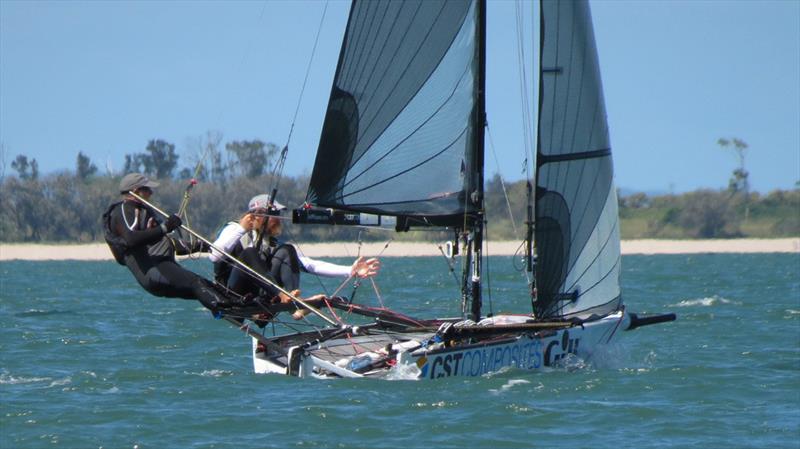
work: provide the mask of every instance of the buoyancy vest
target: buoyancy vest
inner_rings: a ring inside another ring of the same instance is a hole
[[[111,216],[114,209],[123,203],[120,201],[110,205],[104,214],[102,215],[104,228],[104,238],[110,249],[116,261],[121,265],[125,265],[125,255],[128,250],[127,242],[111,228]]]

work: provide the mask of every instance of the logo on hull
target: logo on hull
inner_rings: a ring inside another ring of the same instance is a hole
[[[570,338],[568,330],[564,330],[560,338],[556,337],[544,341],[539,338],[522,337],[515,342],[493,346],[486,346],[462,351],[439,354],[429,358],[424,356],[416,362],[420,370],[420,377],[432,379],[455,376],[461,376],[474,377],[498,370],[503,367],[510,366],[525,369],[538,369],[544,366],[553,366],[570,354],[577,354],[580,338]]]

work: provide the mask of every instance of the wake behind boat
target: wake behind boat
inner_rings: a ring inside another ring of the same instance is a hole
[[[529,184],[524,260],[528,272],[523,314],[482,316],[484,223],[483,184],[484,168],[486,3],[482,0],[466,1],[353,1],[342,46],[305,205],[293,212],[294,223],[393,227],[398,233],[420,228],[443,228],[453,232],[452,257],[461,254],[461,318],[416,318],[383,307],[373,308],[336,297],[325,300],[331,325],[275,337],[264,336],[247,318],[258,310],[229,311],[227,316],[253,338],[253,359],[255,372],[319,378],[388,377],[399,371],[425,380],[454,376],[478,376],[507,367],[534,369],[557,365],[572,356],[589,359],[600,345],[611,343],[625,330],[676,319],[673,313],[641,318],[625,309],[619,284],[620,264],[619,222],[607,122],[588,2],[545,0],[540,4],[539,96],[534,187]],[[366,317],[362,325],[346,324],[336,316],[335,309]]]

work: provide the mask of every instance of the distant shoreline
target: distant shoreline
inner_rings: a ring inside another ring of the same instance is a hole
[[[778,239],[683,240],[628,240],[621,243],[622,255],[640,254],[645,255],[668,254],[741,253],[800,253],[800,238],[782,238]],[[34,244],[0,243],[0,261],[17,260],[41,261],[46,260],[79,260],[83,261],[102,260],[111,260],[112,256],[107,246],[103,243],[65,245],[53,244]],[[441,254],[437,243],[425,242],[392,242],[385,250],[386,243],[372,242],[362,244],[360,254],[369,257],[436,256]],[[309,257],[353,257],[359,253],[358,244],[350,242],[334,242],[332,243],[313,243],[301,245],[301,250]],[[507,256],[514,255],[520,246],[520,242],[489,242],[488,255]]]

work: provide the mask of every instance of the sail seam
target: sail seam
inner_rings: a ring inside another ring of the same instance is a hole
[[[587,266],[584,270],[575,280],[569,288],[565,289],[567,292],[575,288],[575,285],[577,285],[583,277],[594,264],[603,253],[618,226],[618,222],[616,222],[613,227],[612,227],[601,248],[597,253],[594,258]]]
[[[567,146],[565,141],[566,137],[568,122],[568,118],[570,114],[570,107],[573,103],[570,97],[573,82],[573,78],[579,67],[582,74],[583,69],[575,63],[576,45],[575,32],[568,33],[566,47],[568,51],[565,56],[569,69],[565,78],[566,85],[563,91],[563,108],[561,114],[561,127],[559,139],[559,147],[563,149]],[[571,177],[572,169],[571,165],[559,165],[556,172],[556,180],[555,185],[562,185],[562,176],[564,179],[564,190],[565,194],[566,185]],[[574,136],[578,124],[577,121],[573,124],[572,135],[572,141],[574,141]],[[571,151],[574,147],[571,142],[569,148]],[[580,95],[578,95],[578,107],[580,104]],[[571,16],[575,14],[573,9]],[[564,5],[559,4],[559,8]]]
[[[579,293],[579,298],[583,296],[590,291],[600,284],[610,275],[615,271],[618,266],[620,262],[621,258],[617,258],[617,259],[611,269],[601,278],[595,283],[583,291]],[[561,307],[562,311],[566,305]],[[578,313],[582,311],[573,312],[571,313]],[[583,310],[588,310],[587,308]]]
[[[441,150],[433,155],[417,164],[399,172],[389,177],[365,187],[346,194],[342,194],[338,197],[342,199],[372,188],[376,186],[384,183],[404,174],[417,168],[429,162],[442,154],[450,148],[463,136],[465,132],[469,130],[470,126],[468,124],[456,137],[456,138]]]
[[[412,137],[431,120],[450,102],[462,83],[466,74],[470,71],[471,65],[468,64],[459,81],[453,89],[450,94],[439,106],[435,111],[431,114],[416,128],[398,143],[370,165],[366,167],[359,173],[342,185],[340,189],[342,191],[348,186],[370,170],[376,165],[391,154],[403,144]],[[351,164],[351,168],[356,165],[357,161]],[[452,146],[452,142],[448,147]]]
[[[610,270],[597,282],[589,287],[585,290],[579,293],[578,300],[587,293],[600,284],[612,273],[613,273],[619,264],[621,258],[617,258],[615,263],[611,270]],[[559,304],[559,302],[553,302],[551,306],[557,306],[553,312],[559,315],[563,315],[564,310],[571,303]],[[606,303],[592,306],[586,309],[583,309],[570,312],[569,315],[574,315],[580,313],[606,305],[614,301],[613,300]]]
[[[434,27],[432,24],[425,37],[416,48],[414,56],[389,91],[393,91],[404,77],[408,69],[412,66],[411,62],[418,56],[421,49],[427,42]],[[375,121],[379,114],[373,114],[372,119],[360,131],[360,135],[366,135]],[[368,150],[379,137],[382,133],[374,137],[370,142],[361,142]],[[361,153],[356,159],[351,162],[350,167],[354,166],[368,151]],[[386,96],[381,104],[376,107],[379,112],[390,98],[390,96]],[[413,99],[425,83],[420,83],[415,93],[408,98]],[[362,110],[364,114],[369,110],[371,105],[366,102]],[[391,123],[401,113],[403,109],[401,109],[387,122]],[[441,8],[433,24],[437,23],[445,7]],[[441,56],[435,67],[437,68],[447,53],[445,50]],[[454,33],[450,43],[457,37],[459,33]],[[435,72],[435,68],[428,74],[428,80],[431,73]],[[464,25],[462,20],[459,30]],[[386,69],[388,72],[388,65]]]
[[[364,69],[370,60],[376,45],[378,39],[372,39],[369,48],[366,52],[366,58],[363,57],[365,51],[363,50],[358,52],[358,59],[363,61],[362,65],[350,67],[351,72],[359,74],[358,77],[347,78],[345,84],[354,86],[353,92],[357,92],[366,72]],[[373,17],[370,23],[369,29],[367,29],[365,34],[367,38],[373,35],[372,31],[376,23],[379,30],[386,21],[386,19],[389,9],[384,9],[380,19]],[[391,37],[395,24],[399,21],[395,20],[391,20],[391,26],[385,35]],[[369,84],[375,71],[371,70],[366,78],[365,86]],[[382,51],[389,39],[384,39]]]
[[[347,42],[349,43],[343,61],[345,63],[340,66],[344,71],[340,75],[341,84],[348,84],[355,72],[355,67],[351,67],[347,62],[356,58],[356,55],[361,53],[361,49],[364,45],[369,35],[364,27],[360,27],[358,31],[357,35],[353,35]],[[370,16],[370,9],[371,3],[367,3],[367,7],[363,8],[355,8],[356,14],[355,19],[358,21],[366,20],[368,16],[371,23],[374,21],[374,12]]]
[[[570,143],[570,148],[572,149],[576,147],[576,141],[580,119],[581,105],[584,98],[583,94],[584,80],[586,72],[586,59],[589,52],[584,50],[583,55],[583,60],[581,64],[580,77],[580,81],[578,82],[579,90],[577,101],[577,107],[575,108],[571,142]],[[583,158],[577,179],[583,179],[587,163]],[[581,189],[582,185],[578,185],[575,189],[570,204],[575,204]],[[592,142],[592,138],[594,126],[592,126],[589,136],[588,142]]]
[[[360,103],[360,108],[354,109],[348,117],[348,121],[352,121],[354,114],[359,114],[359,110],[362,115],[365,115],[367,110],[370,108],[371,97],[370,99],[361,96],[360,100],[365,100]],[[347,91],[351,90],[355,93],[355,89],[345,89],[345,86],[350,86],[351,82],[356,88],[361,80],[359,79],[352,81],[348,78],[343,78],[334,84],[338,85],[343,90]],[[359,129],[359,135],[356,137],[359,138],[367,132],[374,121],[378,114],[374,114],[369,124]],[[415,20],[420,8],[422,4],[419,3],[408,23],[413,23]],[[357,158],[353,161],[351,161],[348,170],[355,164],[360,160],[367,151],[366,151],[357,156]],[[373,64],[373,68],[370,72],[368,78],[368,82],[371,80],[374,74],[377,67],[376,60]],[[390,67],[388,64],[380,75],[379,79],[383,79],[388,71]],[[401,48],[399,45],[394,50],[390,59],[394,59]],[[388,33],[384,41],[384,47],[388,43],[391,33]],[[424,42],[427,40],[427,35],[426,38],[422,40],[422,42],[414,54],[418,54],[419,50]],[[378,109],[378,110],[388,101],[389,97],[387,96],[383,101]],[[393,31],[398,20],[393,20],[391,31]],[[370,142],[364,145],[368,150],[372,143]],[[402,79],[403,75],[402,73],[398,78],[398,80],[395,85]],[[403,36],[405,37],[409,31],[407,29]],[[369,2],[376,4],[379,2]],[[439,13],[441,15],[441,9]],[[367,32],[367,38],[369,35]],[[356,69],[351,69],[352,71]],[[379,85],[381,83],[379,80]],[[359,146],[361,143],[359,141]],[[377,135],[375,139],[377,139]],[[438,20],[438,14],[437,17]]]
[[[584,220],[590,212],[589,207],[590,206],[595,203],[591,201],[593,195],[590,193],[583,205],[579,219],[574,223],[576,232],[575,230],[574,236],[578,235],[577,230],[583,229]],[[602,170],[594,170],[594,177],[591,184],[584,184],[589,187],[589,192],[596,192],[598,182],[601,178],[601,174]],[[571,253],[570,255],[582,253],[588,242],[589,235],[585,235],[582,242],[580,242],[580,248],[571,248]],[[600,217],[605,206],[608,201],[610,192],[605,194],[605,199],[600,209],[596,214],[595,221],[592,225],[593,230],[597,223],[596,219]],[[568,261],[568,273],[570,272],[574,264],[574,259]],[[578,243],[575,239],[571,239],[571,245],[574,243]],[[589,215],[590,220],[593,215]],[[578,207],[575,203],[573,206]]]
[[[366,88],[372,81],[374,74],[375,76],[378,61],[379,60],[373,61],[373,68],[365,78],[366,70],[363,69],[370,60],[368,56],[367,58],[358,58],[364,61],[361,68],[359,66],[357,72],[355,66],[352,70],[363,75],[355,80],[349,79],[342,83],[342,85],[352,85],[353,87],[352,92],[366,92]],[[388,44],[397,24],[400,20],[397,20],[400,15],[398,10],[398,14],[391,21],[391,25],[383,40],[378,60],[382,56],[383,56],[383,52]],[[369,108],[369,99],[362,104],[362,112]],[[379,29],[385,21],[385,20],[388,9],[386,9],[381,19]],[[389,59],[393,59],[401,47],[397,47],[392,55]],[[370,47],[369,54],[371,54],[377,40],[375,39],[372,46]],[[411,19],[413,21],[419,9],[419,5]],[[368,37],[372,35],[371,31],[372,23],[369,30],[366,34]],[[385,75],[388,69],[388,65],[381,76]],[[361,84],[364,77],[366,80],[363,84]],[[362,97],[363,101],[367,99]],[[358,89],[360,85],[362,89]]]

